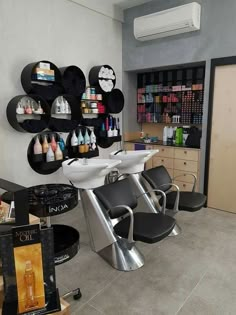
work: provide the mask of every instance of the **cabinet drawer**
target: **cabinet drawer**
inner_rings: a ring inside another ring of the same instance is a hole
[[[174,158],[174,148],[170,147],[161,146],[157,146],[154,148],[159,150],[159,151],[156,156],[158,155],[159,157],[163,157]]]
[[[193,183],[194,181],[194,180],[193,176],[189,175],[190,174],[194,174],[197,178],[197,173],[189,172],[178,170],[174,170],[174,177],[181,176],[175,179],[178,181],[180,181],[189,183]]]
[[[179,187],[180,191],[192,191],[193,185],[190,183],[178,181],[174,181],[175,184]]]
[[[164,168],[170,169],[168,168],[173,169],[174,161],[172,158],[167,158],[154,156],[153,159],[153,167],[159,166],[162,165],[166,167]]]
[[[180,159],[195,161],[198,161],[198,153],[200,153],[196,150],[188,149],[187,148],[185,149],[175,148],[174,155],[175,158]]]
[[[177,170],[187,171],[195,173],[197,173],[198,169],[198,162],[185,160],[175,159],[174,162],[174,169]]]

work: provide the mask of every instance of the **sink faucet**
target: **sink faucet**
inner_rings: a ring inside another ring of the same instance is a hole
[[[84,165],[88,165],[88,159],[87,158],[83,158],[82,161],[83,166]]]

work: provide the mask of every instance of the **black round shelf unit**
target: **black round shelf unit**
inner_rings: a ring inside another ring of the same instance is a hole
[[[89,73],[89,81],[90,85],[96,88],[97,93],[104,93],[109,92],[115,87],[116,83],[116,75],[112,67],[108,65],[102,65],[98,66],[94,66],[93,69],[92,67]],[[113,71],[114,78],[108,78],[102,77],[100,76],[100,72],[102,68],[105,68]],[[112,82],[112,87],[109,91],[105,91],[101,85],[101,80],[105,80],[106,81],[111,80]]]
[[[47,100],[53,100],[64,92],[64,89],[62,85],[62,79],[60,70],[58,69],[56,65],[49,61],[44,60],[42,61],[34,62],[27,65],[25,67],[22,71],[21,76],[21,80],[22,86],[26,93],[31,94],[35,94],[40,95]],[[54,70],[55,80],[56,81],[49,81],[37,79],[33,77],[35,75],[35,71],[39,66],[40,62],[50,64],[50,70]]]
[[[53,131],[60,132],[69,132],[74,129],[80,124],[83,117],[80,105],[80,100],[74,96],[72,95],[64,94],[59,96],[53,101],[53,102],[51,106],[51,119],[50,117],[48,128]],[[68,102],[71,112],[70,114],[62,113],[55,113],[55,105],[56,99],[59,97],[63,97]],[[63,118],[66,114],[67,118]]]
[[[65,93],[71,95],[81,98],[81,97],[85,90],[86,86],[86,79],[84,74],[82,70],[76,66],[72,65],[67,67],[63,67],[59,69],[61,73],[62,77],[62,83],[65,90]]]
[[[33,137],[28,147],[27,155],[29,164],[34,171],[40,174],[45,175],[51,174],[55,172],[61,167],[63,160],[52,161],[50,162],[46,162],[46,153],[34,155],[34,145],[37,137],[38,137],[41,144],[43,143],[44,136],[48,137],[47,138],[48,143],[52,142],[51,141],[51,137],[54,136],[56,142],[58,142],[60,138],[59,134],[55,132],[47,131],[45,131]],[[66,149],[63,153],[64,159],[67,154]]]
[[[112,114],[117,114],[121,112],[123,110],[124,106],[124,96],[121,90],[117,89],[113,89],[111,92],[107,93],[103,93],[103,104],[104,104],[106,108],[106,112]]]
[[[37,95],[20,95],[15,97],[8,103],[6,111],[7,118],[10,125],[16,130],[20,132],[24,132],[37,133],[42,131],[47,128],[47,126],[50,116],[50,107],[48,104],[41,96]],[[16,111],[18,103],[22,101],[23,100],[28,100],[36,102],[40,102],[42,108],[44,112],[44,114],[17,114]],[[20,122],[20,118],[25,118],[24,120]],[[38,119],[33,119],[37,117]]]
[[[78,137],[80,130],[83,136],[84,136],[87,129],[89,135],[89,137],[91,133],[90,129],[84,126],[79,126],[74,130],[70,132],[66,140],[66,145],[67,153],[69,158],[90,158],[99,156],[99,151],[97,145],[95,150],[92,150],[85,153],[80,153],[79,150],[79,145],[75,146],[71,146],[71,139],[74,131],[75,131],[76,136]]]

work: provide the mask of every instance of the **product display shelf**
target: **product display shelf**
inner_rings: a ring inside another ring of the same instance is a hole
[[[50,61],[42,60],[43,61],[34,62],[26,65],[22,71],[21,76],[21,80],[22,86],[26,93],[30,94],[34,94],[41,95],[44,99],[49,100],[53,100],[59,95],[63,94],[64,90],[62,83],[61,73],[57,66]],[[54,75],[55,76],[51,76],[50,82],[45,75],[44,79],[46,80],[42,80],[42,76],[36,73],[37,69],[40,69],[42,66],[45,67],[45,64],[50,69],[46,69],[46,71],[53,71]]]
[[[73,258],[77,254],[79,250],[80,234],[76,229],[70,226],[59,224],[51,224],[51,217],[63,214],[75,208],[78,204],[78,189],[72,185],[62,184],[46,184],[44,185],[33,186],[28,188],[28,196],[30,213],[39,216],[43,222],[44,220],[47,227],[52,227],[54,236],[54,263],[56,266],[65,263]],[[75,300],[79,299],[81,296],[80,288],[77,288],[66,294],[65,296],[73,295]]]
[[[15,97],[8,103],[6,111],[7,118],[10,125],[16,130],[22,132],[28,132],[33,133],[43,131],[47,126],[48,122],[50,118],[50,106],[41,96],[37,95],[20,95]],[[30,106],[34,106],[37,111],[40,103],[43,113],[41,114],[37,113],[27,114],[24,113],[20,114],[17,113],[18,105],[22,111],[26,108]]]
[[[152,123],[170,123],[174,115],[180,116],[180,122],[183,124],[202,124],[204,88],[204,83],[205,67],[203,65],[190,68],[182,69],[177,69],[153,72],[138,74],[137,108],[137,118],[138,122],[143,123],[149,122]]]
[[[0,315],[2,310],[2,305],[4,294],[4,286],[3,277],[0,273]],[[37,217],[31,214],[29,214],[29,220],[30,224],[40,224],[40,219]],[[9,204],[4,203],[6,202],[1,202],[1,206],[2,205],[5,212],[8,212],[9,210],[9,206],[10,208]]]
[[[116,75],[112,67],[108,65],[102,65],[98,66],[94,66],[94,67],[90,69],[89,76],[89,81],[90,85],[96,87],[96,91],[104,93],[111,92],[114,88],[116,84]],[[107,87],[103,85],[102,81],[106,82],[110,81],[111,83],[111,85],[110,86],[106,88]],[[113,75],[105,73],[108,71],[110,73],[112,70]],[[100,73],[103,71],[104,74]]]
[[[83,137],[84,137],[87,129],[87,131],[90,138],[91,134],[91,130],[85,126],[79,126],[72,131],[69,134],[66,141],[66,147],[69,159],[70,158],[91,158],[99,156],[99,152],[97,144],[96,145],[95,149],[92,149],[92,144],[90,143],[89,145],[88,152],[80,152],[81,150],[80,145],[76,144],[78,145],[73,146],[71,145],[71,141],[74,133],[76,134],[74,135],[78,138],[80,131]]]
[[[28,161],[32,169],[36,172],[40,174],[45,175],[51,174],[55,172],[61,167],[62,161],[66,158],[67,154],[66,150],[63,151],[63,159],[61,160],[55,160],[50,162],[46,162],[46,153],[36,154],[34,154],[34,146],[37,139],[38,138],[41,145],[42,145],[45,137],[46,137],[48,144],[50,144],[53,136],[57,144],[60,140],[60,136],[59,134],[55,132],[45,131],[33,137],[28,147],[27,153]]]
[[[62,77],[62,83],[66,94],[75,96],[76,97],[81,98],[81,95],[84,93],[86,85],[86,79],[84,74],[82,70],[76,66],[74,65],[70,65],[72,66],[63,67],[59,69],[61,73]]]
[[[80,106],[80,102],[78,98],[72,95],[64,94],[59,96],[52,102],[51,107],[51,118],[49,122],[49,126],[48,126],[50,130],[58,132],[69,132],[75,128],[81,121],[83,117],[82,116],[82,112]]]

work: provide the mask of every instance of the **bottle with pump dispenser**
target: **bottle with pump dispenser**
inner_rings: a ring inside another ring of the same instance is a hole
[[[94,129],[92,127],[91,131],[90,138],[91,147],[93,151],[96,149],[96,137],[94,133]]]
[[[85,153],[85,149],[84,138],[82,134],[81,130],[79,130],[78,141],[79,149],[79,153]]]

